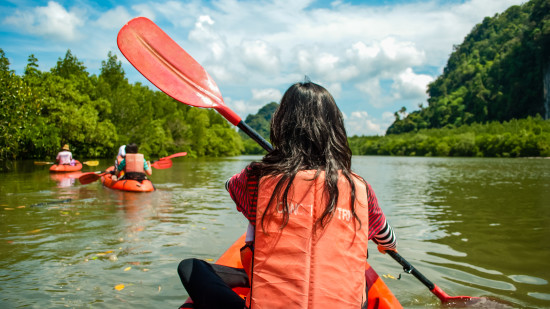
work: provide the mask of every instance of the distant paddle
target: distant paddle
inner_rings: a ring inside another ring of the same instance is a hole
[[[99,179],[108,172],[106,171],[100,171],[98,172],[91,172],[82,174],[78,179],[80,183],[84,185],[87,184],[97,181]]]
[[[86,162],[81,162],[84,164],[90,166],[97,166],[99,165],[99,161],[84,161]]]
[[[160,158],[159,161],[162,160],[173,159],[171,158],[186,156],[187,154],[187,152],[179,152],[181,153],[176,153],[166,157]]]
[[[41,161],[35,161],[34,164],[37,165],[51,165],[56,164],[55,162]],[[99,161],[86,161],[81,163],[90,166],[97,166],[99,165]]]
[[[172,160],[163,158],[162,159],[152,162],[151,166],[156,169],[166,169],[172,167],[173,163]]]

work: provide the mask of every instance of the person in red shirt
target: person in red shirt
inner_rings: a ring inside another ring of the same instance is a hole
[[[263,157],[260,162],[253,162],[226,182],[226,187],[237,208],[248,219],[247,240],[247,248],[253,248],[258,235],[264,237],[261,231],[265,229],[272,217],[264,215],[270,211],[279,215],[280,228],[274,230],[284,238],[296,230],[294,223],[297,204],[289,192],[302,191],[306,194],[315,195],[310,189],[303,187],[293,189],[293,182],[304,184],[304,175],[314,175],[305,181],[318,180],[324,188],[325,195],[309,206],[316,209],[310,213],[314,220],[304,236],[317,240],[316,232],[332,231],[330,237],[338,239],[342,224],[335,230],[330,226],[338,226],[339,213],[345,211],[352,230],[345,228],[340,240],[344,243],[351,243],[356,247],[348,252],[335,252],[346,260],[352,253],[354,261],[366,261],[366,240],[371,239],[378,245],[379,251],[396,250],[395,235],[378,204],[374,191],[365,180],[351,171],[351,150],[348,144],[342,115],[330,93],[320,85],[308,81],[292,85],[285,93],[272,119],[270,137],[274,150]],[[246,302],[230,289],[236,286],[248,286],[250,281],[245,271],[208,263],[204,261],[192,258],[181,261],[178,267],[178,273],[183,285],[195,304],[184,304],[181,308],[243,308]],[[361,269],[346,269],[348,262],[334,258],[335,268],[326,272],[338,270],[344,278],[348,273],[360,273]],[[281,269],[274,274],[281,274],[281,282],[289,283],[285,269]],[[319,246],[320,254],[313,249],[313,254],[321,258],[326,247]],[[353,242],[354,236],[347,238],[350,233],[357,235],[361,242]],[[315,274],[316,278],[323,282],[324,274]],[[353,291],[359,298],[360,303],[362,291]],[[358,286],[365,286],[364,277],[355,280],[362,280]],[[302,254],[299,245],[294,254]],[[349,196],[339,197],[342,192],[348,192]],[[359,243],[364,244],[364,248],[356,248]],[[284,255],[273,259],[285,259]],[[317,246],[316,240],[311,245]],[[257,217],[258,212],[264,214]]]

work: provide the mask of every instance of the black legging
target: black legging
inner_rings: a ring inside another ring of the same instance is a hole
[[[202,260],[192,258],[181,261],[178,267],[178,271],[181,281],[194,303],[194,308],[205,309],[218,309],[222,308],[233,309],[243,309],[245,306],[245,301],[231,289],[234,287],[249,287],[249,282],[245,270],[215,264],[211,264]]]

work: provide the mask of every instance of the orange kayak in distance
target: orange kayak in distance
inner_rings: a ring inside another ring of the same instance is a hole
[[[55,164],[50,167],[49,171],[52,172],[69,172],[80,171],[82,168],[82,163],[77,160],[75,160],[75,165],[70,165],[66,164],[60,165]]]
[[[112,189],[117,190],[132,192],[150,192],[155,190],[153,183],[147,179],[140,182],[140,181],[128,179],[114,180],[110,173],[106,173],[105,175],[101,176],[101,180],[104,186]],[[113,171],[115,166],[111,166],[105,171],[108,172]]]

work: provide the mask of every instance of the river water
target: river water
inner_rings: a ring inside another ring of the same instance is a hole
[[[155,171],[151,177],[158,190],[151,193],[126,193],[103,188],[100,181],[83,186],[72,176],[50,175],[47,166],[34,165],[32,161],[17,162],[15,171],[3,174],[0,183],[0,308],[177,308],[187,297],[175,269],[181,259],[191,256],[214,261],[246,228],[246,221],[236,210],[224,187],[225,180],[257,157],[242,156],[233,158],[207,159],[175,158],[173,168]],[[512,308],[550,308],[550,159],[530,159],[383,157],[357,157],[353,161],[353,169],[371,184],[386,215],[397,233],[399,253],[450,296],[490,296],[500,300],[495,307]],[[429,290],[388,256],[380,254],[371,244],[369,261],[406,308],[440,308],[442,304]],[[112,160],[102,160],[98,167],[84,167],[83,171],[105,170]]]

